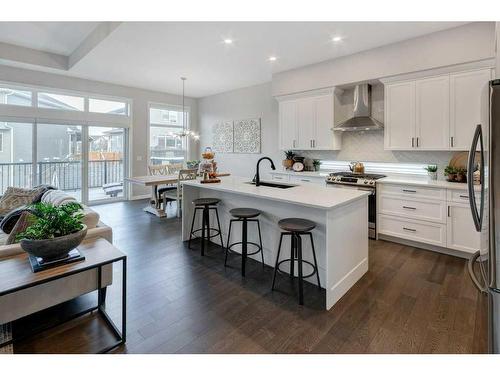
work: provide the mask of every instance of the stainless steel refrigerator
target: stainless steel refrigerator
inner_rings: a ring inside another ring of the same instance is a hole
[[[482,124],[477,125],[469,153],[467,171],[468,190],[470,206],[476,231],[481,232],[481,245],[477,252],[469,259],[468,268],[472,281],[481,292],[488,295],[488,340],[490,353],[500,353],[500,80],[489,81],[489,119],[483,119]],[[477,169],[480,174],[480,185],[474,185],[474,173]]]

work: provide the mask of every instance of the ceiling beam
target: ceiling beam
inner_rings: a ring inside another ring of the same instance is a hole
[[[0,42],[0,59],[5,60],[18,62],[26,64],[46,67],[61,70],[68,70],[68,57],[63,55],[34,49],[6,43]]]
[[[101,22],[82,42],[68,57],[68,71],[79,62],[87,55],[114,31],[122,22]]]

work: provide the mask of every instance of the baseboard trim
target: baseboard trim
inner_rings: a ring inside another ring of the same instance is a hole
[[[379,234],[378,239],[384,240],[401,244],[414,247],[425,250],[432,251],[452,256],[468,259],[470,258],[472,254],[465,252],[457,250],[445,248],[429,244],[423,243],[401,238],[383,234]]]
[[[326,308],[329,310],[350,288],[368,271],[368,258],[365,258],[359,263],[351,270],[340,280],[334,285],[330,287],[330,291],[327,295],[327,304]]]

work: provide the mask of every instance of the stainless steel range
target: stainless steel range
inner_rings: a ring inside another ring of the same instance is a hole
[[[363,173],[363,174],[348,172],[333,172],[326,179],[327,186],[337,188],[357,189],[367,191],[371,193],[368,199],[369,211],[368,223],[369,231],[369,238],[376,239],[376,180],[387,176],[378,174],[371,174]]]

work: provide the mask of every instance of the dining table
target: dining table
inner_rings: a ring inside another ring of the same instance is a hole
[[[166,175],[151,175],[131,177],[124,178],[127,182],[138,185],[151,188],[151,198],[148,204],[144,209],[144,211],[155,215],[159,217],[167,217],[165,207],[162,207],[160,203],[157,198],[158,186],[163,185],[173,185],[178,183],[178,173],[174,174]]]

